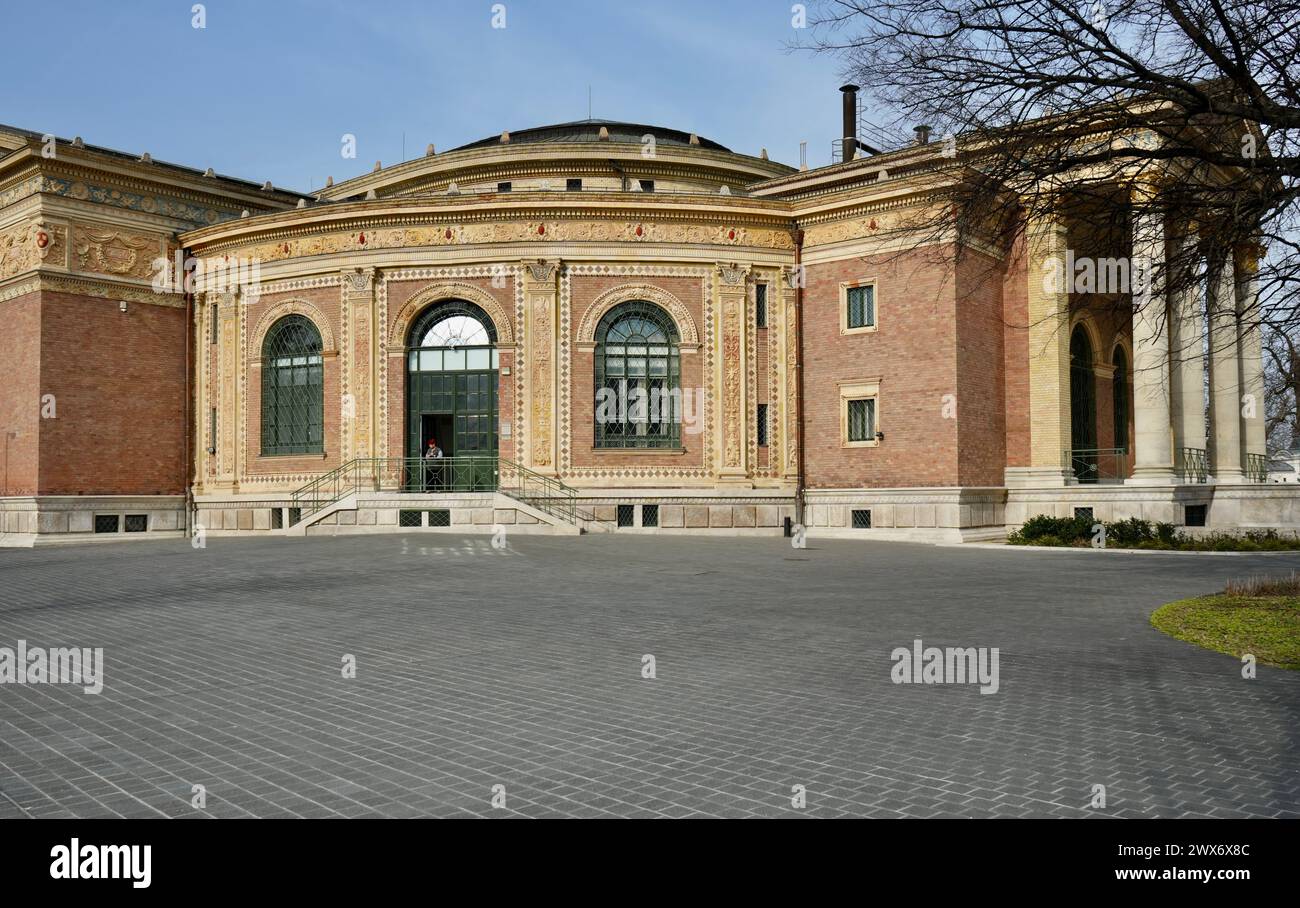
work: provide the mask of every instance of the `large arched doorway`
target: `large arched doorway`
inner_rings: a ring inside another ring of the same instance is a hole
[[[453,299],[436,302],[415,319],[407,339],[406,408],[406,457],[421,457],[431,439],[436,439],[446,458],[493,457],[497,453],[498,375],[497,331],[491,319],[481,307],[465,300]]]
[[[1071,437],[1071,461],[1073,473],[1079,482],[1097,482],[1099,478],[1098,469],[1096,415],[1096,383],[1092,345],[1086,330],[1080,325],[1075,327],[1070,337]]]

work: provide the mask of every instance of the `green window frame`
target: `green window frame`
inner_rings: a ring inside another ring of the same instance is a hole
[[[847,317],[847,328],[852,329],[874,327],[876,322],[875,303],[875,284],[864,284],[858,286],[848,287],[846,291]]]
[[[876,402],[874,398],[861,398],[847,400],[848,425],[847,430],[847,441],[852,442],[875,441],[875,406]]]
[[[594,367],[593,447],[606,449],[679,448],[681,444],[680,340],[675,322],[664,309],[648,301],[632,300],[618,305],[605,314],[597,328]]]
[[[1129,406],[1127,357],[1122,347],[1115,347],[1112,359],[1114,370],[1112,381],[1114,434],[1114,447],[1123,453],[1127,453],[1129,447],[1128,440]]]
[[[300,315],[289,315],[277,321],[268,332],[263,344],[261,422],[261,454],[268,455],[323,453],[324,395],[322,343],[320,332],[308,318]]]

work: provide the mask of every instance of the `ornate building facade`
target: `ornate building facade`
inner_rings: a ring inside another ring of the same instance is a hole
[[[308,196],[17,130],[0,129],[0,369],[0,430],[6,434],[0,545],[173,534],[337,533],[415,530],[779,533],[802,524],[810,534],[940,540],[994,539],[1036,513],[1138,516],[1188,525],[1300,526],[1296,492],[1254,482],[1254,456],[1264,452],[1263,425],[1234,402],[1261,383],[1259,337],[1236,319],[1204,318],[1197,300],[1165,299],[1157,322],[1043,283],[1044,263],[1071,250],[1103,252],[1116,242],[1162,256],[1165,225],[1145,223],[1137,187],[1118,187],[1119,237],[1097,235],[1095,213],[1063,211],[1011,249],[912,226],[942,178],[938,148],[927,143],[803,172],[667,128],[585,120],[509,134],[390,166]],[[1233,337],[1212,356],[1171,356],[1171,337],[1205,331]],[[1251,257],[1243,252],[1211,297],[1247,305]]]

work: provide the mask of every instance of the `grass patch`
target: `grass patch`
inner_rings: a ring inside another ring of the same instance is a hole
[[[1152,614],[1150,621],[1155,628],[1177,639],[1239,658],[1248,653],[1254,655],[1260,664],[1300,671],[1300,595],[1244,595],[1226,592],[1218,594],[1178,601],[1162,606]],[[1229,583],[1229,589],[1269,588],[1268,577]],[[1284,585],[1296,582],[1293,574],[1291,578],[1276,578],[1276,582]]]
[[[1167,523],[1156,523],[1135,518],[1112,522],[1097,521],[1090,517],[1061,518],[1038,514],[1008,536],[1008,544],[1065,547],[1091,547],[1099,537],[1097,525],[1104,527],[1104,548],[1161,550],[1166,551],[1230,551],[1249,552],[1300,551],[1300,535],[1279,533],[1275,530],[1251,530],[1240,533],[1216,532],[1204,535],[1190,535]]]

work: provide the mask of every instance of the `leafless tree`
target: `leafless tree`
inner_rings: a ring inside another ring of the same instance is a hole
[[[1206,261],[1244,246],[1268,249],[1259,271],[1259,305],[1242,318],[1286,329],[1299,323],[1300,236],[1296,233],[1300,182],[1300,3],[1289,0],[1022,0],[815,0],[805,47],[842,56],[847,77],[861,86],[875,113],[898,131],[902,124],[928,124],[936,135],[951,135],[957,150],[938,216],[959,229],[990,229],[1010,245],[1035,216],[1060,209],[1064,189],[1085,210],[1090,201],[1111,202],[1124,187],[1148,180],[1164,187],[1154,204],[1195,228],[1194,240],[1171,251],[1165,282],[1174,291],[1182,284],[1204,286]]]

